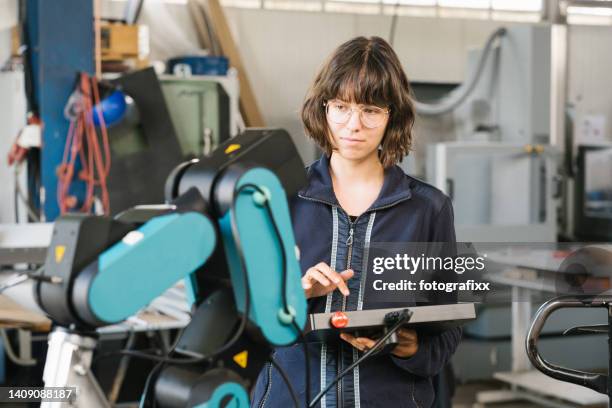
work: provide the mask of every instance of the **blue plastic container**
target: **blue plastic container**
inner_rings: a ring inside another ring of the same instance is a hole
[[[167,63],[167,73],[172,74],[203,75],[226,75],[229,67],[229,62],[226,57],[206,56],[183,56],[169,59]]]

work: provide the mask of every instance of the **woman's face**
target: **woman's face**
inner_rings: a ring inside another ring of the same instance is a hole
[[[384,107],[354,104],[336,99],[326,102],[326,116],[334,147],[334,152],[349,160],[361,161],[374,155],[378,156],[378,148],[382,141],[389,118],[389,110]]]

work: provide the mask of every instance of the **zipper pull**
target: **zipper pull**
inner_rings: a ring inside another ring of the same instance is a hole
[[[351,228],[349,232],[349,236],[346,242],[346,245],[352,245],[353,243],[353,236],[354,230],[351,226]]]

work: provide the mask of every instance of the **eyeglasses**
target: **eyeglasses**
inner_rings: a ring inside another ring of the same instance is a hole
[[[390,113],[390,109],[385,109],[375,106],[370,105],[353,107],[349,104],[338,100],[332,100],[324,103],[326,110],[326,114],[331,121],[337,124],[343,125],[349,122],[353,112],[358,111],[361,122],[367,128],[372,129],[381,126],[384,122],[386,116]]]

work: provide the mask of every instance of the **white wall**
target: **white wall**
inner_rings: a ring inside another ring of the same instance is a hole
[[[267,123],[287,128],[294,137],[302,155],[307,160],[314,157],[314,146],[304,139],[298,112],[307,89],[319,68],[333,49],[343,42],[358,35],[376,35],[388,38],[391,18],[387,16],[373,15],[359,15],[332,13],[314,13],[237,9],[228,9],[227,14],[235,30],[236,38],[249,71],[249,75],[253,79],[253,86]],[[474,29],[467,29],[467,22],[400,18],[397,25],[396,48],[410,80],[432,80],[444,82],[454,82],[462,78],[464,51],[474,37]],[[435,43],[442,44],[451,52],[435,53],[436,45],[428,47],[423,44],[422,38],[428,38]]]
[[[16,24],[17,20],[17,16],[18,4],[17,0],[2,0],[0,3],[0,30],[4,30],[12,27]]]
[[[14,183],[13,171],[8,166],[6,160],[7,154],[19,128],[23,123],[25,116],[25,106],[21,104],[22,98],[14,96],[20,93],[20,88],[14,82],[20,80],[10,73],[0,73],[0,125],[0,170],[0,179],[2,183],[0,190],[0,223],[14,222],[14,203],[13,199]],[[0,66],[4,65],[11,53],[11,29],[17,22],[17,0],[0,0]]]
[[[387,16],[238,9],[231,8],[226,11],[253,83],[258,100],[268,124],[286,127],[299,141],[302,132],[297,113],[305,92],[317,69],[334,47],[346,40],[357,35],[378,35],[388,39],[391,18]],[[411,81],[440,82],[461,82],[465,74],[467,50],[476,47],[481,47],[489,34],[500,25],[513,24],[494,21],[399,17],[395,39],[395,48]],[[575,105],[577,117],[575,128],[577,139],[585,132],[585,120],[603,120],[603,141],[612,142],[612,53],[609,48],[612,43],[612,26],[570,26],[568,42],[569,51],[568,66],[568,102]],[[421,156],[424,142],[449,138],[449,118],[434,120],[421,118],[417,121],[415,147]],[[307,155],[314,151],[312,147],[301,141],[301,152]]]
[[[11,52],[11,29],[0,29],[0,67],[7,61],[10,56]]]
[[[359,35],[389,37],[391,16],[276,11],[229,8],[225,11],[230,21],[267,124],[287,128],[294,137],[303,156],[307,160],[314,157],[315,150],[312,144],[304,139],[298,112],[305,93],[316,72],[333,49],[346,40]],[[460,82],[464,76],[467,51],[473,47],[480,47],[490,32],[499,26],[499,22],[402,17],[398,20],[394,46],[411,81],[445,82]],[[443,125],[422,120],[417,123],[417,135],[427,129],[427,138],[432,138],[431,132],[437,133],[436,137],[444,137]],[[423,144],[417,140],[414,145],[418,147]]]
[[[335,13],[302,12],[233,8],[225,8],[226,15],[238,45],[259,105],[267,125],[286,128],[293,136],[304,159],[309,160],[315,157],[314,145],[304,139],[298,112],[307,89],[317,70],[336,46],[357,35],[389,37],[391,16]],[[399,17],[397,25],[395,47],[411,81],[460,82],[464,76],[466,53],[472,47],[480,47],[490,32],[500,25],[497,21]],[[197,39],[187,6],[154,2],[145,3],[140,22],[150,26],[152,59],[165,59],[197,48]],[[123,3],[104,1],[102,15],[109,17],[122,17]],[[418,123],[417,128],[433,129],[448,128],[437,123]],[[164,15],[164,24],[159,24],[159,15]],[[182,28],[183,34],[177,35],[177,27]]]
[[[3,126],[0,126],[0,179],[3,183],[0,187],[0,223],[16,223],[15,216],[14,196],[15,188],[15,178],[14,167],[9,167],[7,160],[8,153],[18,134],[25,124],[26,120],[26,104],[23,75],[19,72],[0,72],[0,122]],[[27,190],[25,186],[25,173],[24,166],[21,173],[20,184],[24,190]],[[20,220],[25,220],[25,207],[21,204],[19,207],[20,216]]]
[[[11,28],[17,24],[17,0],[0,0],[0,65],[1,67],[10,56],[11,48]]]
[[[267,125],[284,127],[293,135],[304,158],[314,158],[315,148],[303,138],[298,111],[306,91],[318,68],[333,49],[342,42],[358,35],[378,35],[388,39],[391,20],[391,16],[332,13],[278,11],[256,9],[226,8],[226,13]],[[499,26],[511,23],[482,20],[410,17],[406,16],[398,19],[395,41],[395,48],[411,81],[446,82],[460,82],[465,74],[467,50],[476,47],[481,47],[489,33]],[[609,73],[612,66],[612,26],[571,26],[569,30],[568,101],[575,104],[578,117],[577,132],[582,132],[582,123],[593,116],[602,117],[605,123],[604,139],[612,141],[612,91],[612,77]],[[145,3],[141,22],[150,24],[158,21],[157,16],[163,12],[166,17],[165,24],[151,24],[152,57],[163,59],[197,48],[197,40],[187,5]],[[417,121],[415,147],[421,156],[424,142],[448,139],[452,125],[447,117],[435,120],[421,118]],[[104,12],[120,16],[123,3],[104,2]],[[176,27],[182,28],[183,33],[178,36]]]

